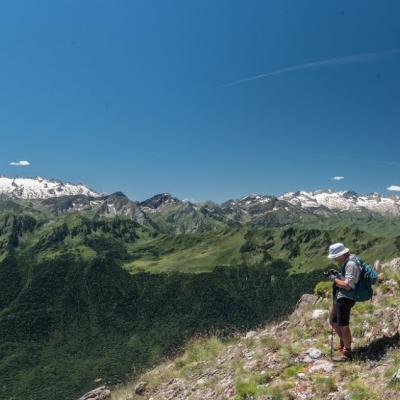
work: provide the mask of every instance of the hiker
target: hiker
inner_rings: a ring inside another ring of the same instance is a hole
[[[335,361],[351,361],[353,357],[351,349],[352,339],[349,323],[351,309],[355,303],[355,288],[360,278],[361,268],[354,258],[355,256],[350,254],[350,250],[341,243],[334,243],[329,248],[328,258],[333,260],[342,266],[341,274],[332,272],[328,277],[333,283],[333,305],[330,311],[330,316],[329,320],[332,327],[338,335],[340,339],[340,343],[336,349],[340,353],[339,357],[335,357]]]

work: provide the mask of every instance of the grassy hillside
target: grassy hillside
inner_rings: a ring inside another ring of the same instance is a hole
[[[336,227],[332,229],[318,229],[306,226],[294,225],[289,227],[269,228],[262,228],[249,226],[230,230],[227,229],[199,234],[171,236],[161,236],[144,241],[138,241],[128,246],[128,251],[131,256],[123,265],[130,271],[144,270],[154,272],[178,270],[184,272],[196,272],[210,270],[216,265],[245,265],[249,266],[266,265],[273,259],[281,259],[290,260],[293,272],[312,271],[327,264],[326,253],[329,244],[339,241],[344,242],[353,251],[368,260],[382,259],[387,260],[396,255],[399,250],[399,239],[390,235],[378,236],[355,227]]]
[[[290,400],[311,399],[315,400],[338,399],[361,400],[395,400],[399,399],[400,379],[400,317],[398,313],[398,304],[400,300],[400,271],[387,268],[380,275],[380,279],[373,302],[357,303],[352,312],[354,361],[350,363],[331,363],[330,358],[330,330],[327,318],[331,297],[308,297],[287,320],[267,324],[258,330],[236,335],[226,340],[213,336],[196,338],[187,343],[184,350],[177,356],[166,360],[155,368],[149,370],[132,381],[112,390],[112,400],[132,400],[147,399],[162,400],[168,398],[194,400],[214,399],[219,400]]]

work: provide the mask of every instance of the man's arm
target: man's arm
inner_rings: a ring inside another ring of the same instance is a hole
[[[341,276],[335,279],[334,281],[336,285],[347,290],[351,290],[355,288],[355,287],[358,282],[360,274],[360,267],[353,261],[349,261],[346,266],[346,270],[344,279],[342,276]]]
[[[334,281],[334,283],[338,286],[347,290],[351,290],[353,289],[347,282],[346,284],[346,280],[344,280],[341,278],[336,278]]]

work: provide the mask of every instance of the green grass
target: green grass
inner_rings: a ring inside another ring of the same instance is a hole
[[[317,375],[313,378],[314,386],[314,390],[316,394],[317,394],[322,397],[320,398],[325,398],[329,393],[337,391],[337,386],[335,381],[335,377],[329,376],[325,376]]]
[[[350,382],[347,386],[347,388],[349,391],[350,396],[352,400],[380,400],[380,396],[367,384],[363,382],[360,379],[356,378]]]
[[[190,365],[206,361],[210,361],[215,359],[218,354],[224,347],[223,343],[222,343],[220,338],[214,336],[201,339],[193,340],[186,345],[186,350],[183,355],[176,359],[175,364],[176,368],[181,369]]]
[[[143,245],[137,244],[129,248],[131,254],[135,255],[140,254],[144,254],[141,258],[136,260],[130,261],[124,264],[125,268],[134,272],[136,269],[140,269],[153,272],[175,271],[188,272],[199,272],[208,271],[217,265],[242,265],[242,260],[239,250],[244,241],[242,231],[236,232],[221,232],[212,234],[202,235],[199,240],[194,241],[189,235],[183,235],[173,239],[169,238],[165,238],[148,241]],[[159,249],[160,255],[151,255],[151,251],[146,253],[146,248],[154,249]]]
[[[251,373],[245,377],[237,379],[235,384],[236,396],[236,400],[245,400],[252,396],[256,398],[263,395],[267,393],[267,389],[264,385],[266,380],[265,376],[254,373]]]
[[[297,376],[297,374],[304,371],[306,365],[301,363],[300,364],[294,365],[292,365],[284,369],[281,375],[284,379],[292,378]]]

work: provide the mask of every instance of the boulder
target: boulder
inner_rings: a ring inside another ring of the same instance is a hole
[[[307,306],[317,304],[320,300],[321,299],[317,296],[312,294],[303,294],[297,303],[294,312],[292,313],[292,317],[296,317],[301,316],[304,312]]]

